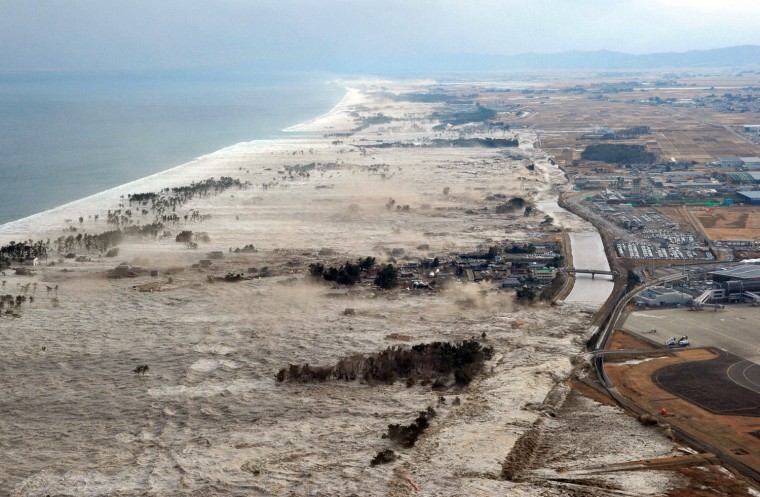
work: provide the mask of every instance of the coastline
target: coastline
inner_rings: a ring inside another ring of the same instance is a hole
[[[339,102],[328,112],[316,117],[300,123],[285,128],[281,131],[290,133],[301,132],[324,132],[331,128],[330,123],[340,115],[350,106],[355,105],[362,100],[361,92],[357,89],[341,84],[346,92]]]
[[[179,186],[190,181],[198,181],[213,176],[213,171],[200,171],[194,175],[190,171],[197,163],[219,158],[223,160],[226,152],[234,153],[237,148],[255,146],[278,148],[287,148],[303,140],[309,140],[308,134],[300,136],[296,133],[312,131],[316,132],[327,129],[326,124],[330,123],[330,129],[334,128],[341,116],[349,105],[355,105],[361,101],[361,92],[343,85],[347,92],[338,103],[327,113],[289,127],[281,131],[294,133],[293,136],[264,140],[256,140],[239,142],[195,158],[189,161],[152,174],[72,201],[19,219],[0,224],[0,245],[16,239],[23,234],[40,232],[39,228],[34,227],[37,223],[50,221],[49,217],[60,216],[60,220],[77,218],[81,215],[86,216],[94,215],[101,211],[97,208],[100,203],[113,204],[115,199],[140,191],[152,191],[173,186]],[[209,177],[206,173],[211,173]]]
[[[169,85],[158,80],[135,82],[128,76],[93,82],[82,76],[75,77],[62,86],[55,83],[55,78],[42,76],[31,86],[18,82],[0,86],[0,107],[6,110],[1,120],[5,133],[0,148],[0,177],[4,177],[4,193],[0,199],[0,225],[25,218],[193,161],[198,158],[248,141],[291,138],[294,134],[284,132],[283,127],[301,124],[330,111],[346,95],[343,87],[330,81],[326,75],[314,74],[282,78],[282,85],[276,85],[265,75],[250,77],[242,81],[176,81],[179,91],[172,91]]]

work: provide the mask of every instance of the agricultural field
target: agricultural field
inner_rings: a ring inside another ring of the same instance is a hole
[[[483,105],[489,105],[489,99],[502,105],[518,104],[520,111],[505,119],[511,125],[529,127],[537,132],[540,145],[562,165],[571,165],[573,160],[579,159],[582,151],[592,140],[578,139],[584,134],[606,129],[618,130],[639,126],[649,126],[651,133],[617,142],[644,145],[664,162],[673,158],[679,161],[713,162],[720,157],[760,155],[760,148],[745,139],[740,132],[742,124],[760,122],[760,112],[721,112],[713,108],[697,108],[689,106],[655,105],[648,103],[650,99],[679,99],[685,102],[714,94],[721,95],[741,87],[757,85],[757,81],[744,79],[728,80],[702,78],[677,81],[684,86],[670,88],[649,86],[636,88],[632,91],[596,93],[593,81],[577,81],[578,85],[585,89],[587,93],[567,93],[556,91],[525,93],[519,92],[495,93],[481,100]],[[641,82],[648,80],[645,75],[637,78]]]
[[[692,209],[691,213],[693,217],[700,225],[705,234],[712,240],[751,240],[749,239],[760,240],[760,207],[717,207],[706,209]]]

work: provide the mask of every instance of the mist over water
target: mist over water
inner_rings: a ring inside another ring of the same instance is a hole
[[[282,129],[326,112],[340,100],[345,91],[341,86],[327,83],[332,78],[325,74],[230,77],[186,74],[88,75],[35,74],[27,75],[0,76],[0,225],[178,165],[194,158],[240,142],[283,136]]]

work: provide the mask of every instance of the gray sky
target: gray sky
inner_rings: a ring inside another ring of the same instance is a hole
[[[376,61],[437,56],[454,53],[503,54],[605,49],[635,53],[681,51],[760,43],[760,1],[754,0],[269,0],[0,0],[0,70],[93,70],[220,67],[249,67],[256,64],[343,70],[347,68],[370,69]]]

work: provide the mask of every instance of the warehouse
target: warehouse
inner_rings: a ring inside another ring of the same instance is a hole
[[[753,205],[760,205],[760,191],[737,191],[737,195],[739,196],[742,201],[747,202]]]

